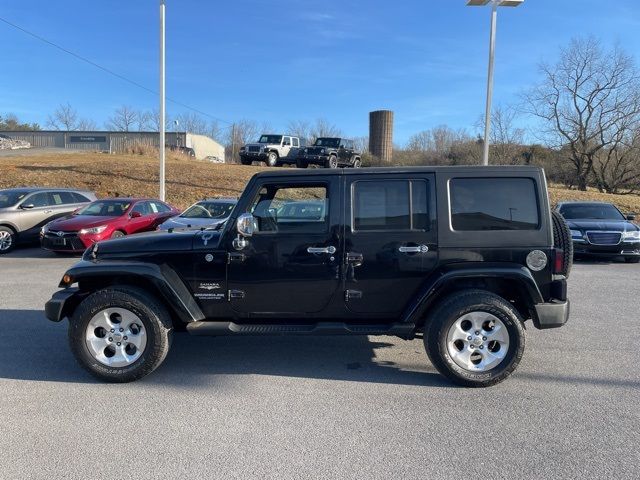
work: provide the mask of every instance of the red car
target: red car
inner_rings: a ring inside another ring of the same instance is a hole
[[[157,226],[169,218],[178,215],[180,211],[160,200],[150,199],[115,198],[95,201],[67,216],[54,220],[43,226],[40,235],[42,248],[57,252],[68,252],[81,253],[87,248],[96,242],[112,238],[116,238],[131,234],[156,230]]]

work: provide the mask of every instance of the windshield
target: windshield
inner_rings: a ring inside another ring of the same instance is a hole
[[[107,216],[116,217],[124,214],[132,203],[128,201],[112,200],[108,200],[106,201],[96,201],[77,211],[74,215],[95,216]]]
[[[221,218],[225,218],[229,216],[234,207],[234,204],[224,202],[198,202],[198,203],[190,207],[180,216],[184,218],[213,218],[217,219]]]
[[[257,143],[274,144],[280,144],[282,139],[282,135],[262,135]]]
[[[314,146],[320,146],[327,147],[336,148],[339,146],[340,140],[339,138],[318,138],[315,142]]]
[[[17,204],[20,200],[26,196],[28,192],[24,191],[0,191],[0,208],[5,208],[13,206]]]
[[[565,205],[561,207],[560,212],[564,217],[566,219],[587,219],[610,220],[625,220],[625,217],[621,214],[619,210],[612,205],[606,204],[599,204],[595,205]]]

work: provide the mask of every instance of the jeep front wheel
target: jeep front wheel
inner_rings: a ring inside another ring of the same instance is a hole
[[[498,383],[506,378],[516,369],[524,352],[525,342],[524,330],[520,316],[508,301],[490,292],[479,290],[471,290],[455,293],[443,300],[430,315],[425,326],[425,347],[429,358],[438,371],[457,384],[469,387],[487,387]]]
[[[91,374],[101,380],[109,382],[128,382],[142,378],[156,369],[164,360],[169,350],[172,328],[171,319],[166,309],[156,298],[144,291],[133,287],[115,287],[101,290],[90,295],[79,305],[69,323],[68,337],[71,349],[77,361]]]
[[[278,159],[278,154],[275,152],[269,152],[267,159],[267,165],[271,167],[275,167],[277,165]]]
[[[327,168],[331,168],[334,169],[338,167],[338,163],[337,156],[335,155],[331,155],[327,161]]]

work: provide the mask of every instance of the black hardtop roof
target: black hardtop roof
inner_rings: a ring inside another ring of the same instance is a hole
[[[375,175],[395,173],[401,174],[422,173],[432,173],[448,175],[457,173],[464,174],[476,174],[481,177],[484,176],[495,176],[501,173],[517,173],[528,176],[536,175],[542,172],[542,168],[534,166],[410,166],[398,166],[394,167],[387,167],[347,168],[329,169],[323,168],[302,170],[298,169],[279,169],[275,171],[258,172],[254,177],[264,178],[273,177],[307,177],[333,175]]]

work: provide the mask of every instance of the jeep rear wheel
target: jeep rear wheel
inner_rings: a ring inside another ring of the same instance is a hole
[[[266,163],[267,163],[267,165],[271,167],[275,167],[277,165],[278,159],[279,158],[277,153],[275,152],[269,152]]]
[[[172,328],[171,319],[165,307],[155,298],[144,291],[133,287],[115,287],[98,291],[87,297],[78,307],[69,323],[68,337],[71,349],[77,361],[91,374],[97,378],[109,382],[129,382],[143,377],[155,370],[164,360],[169,350]]]
[[[358,158],[357,158],[353,161],[352,166],[352,168],[361,168],[361,160]]]
[[[479,290],[470,290],[455,293],[443,300],[430,315],[425,326],[425,347],[430,360],[438,371],[457,384],[469,387],[486,387],[499,383],[510,375],[516,368],[524,352],[525,342],[524,330],[520,316],[508,301],[490,292]]]

